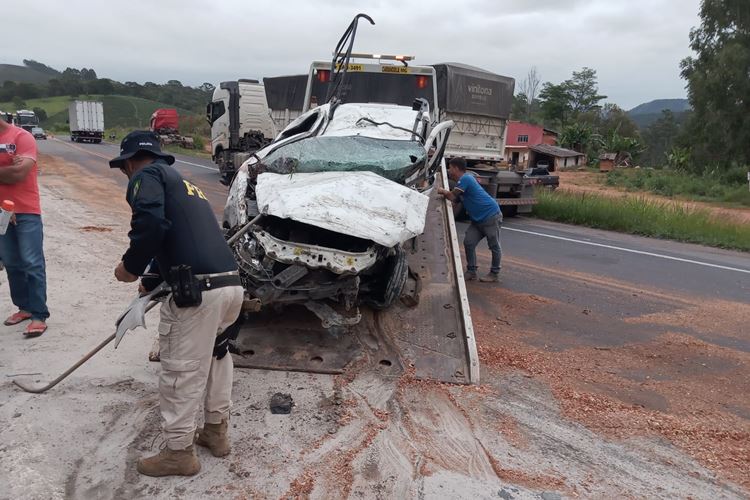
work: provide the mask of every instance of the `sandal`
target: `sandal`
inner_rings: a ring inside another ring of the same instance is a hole
[[[31,319],[32,315],[30,313],[23,311],[19,311],[8,317],[4,322],[4,326],[11,326],[16,325],[24,321]]]
[[[33,320],[29,325],[23,335],[27,338],[34,338],[40,336],[47,331],[47,326],[45,322],[38,320]]]

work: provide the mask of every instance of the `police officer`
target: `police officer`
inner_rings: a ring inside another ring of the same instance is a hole
[[[161,372],[159,383],[162,430],[166,446],[159,454],[137,461],[137,471],[148,476],[194,475],[201,469],[193,444],[208,447],[214,456],[225,456],[231,451],[227,433],[233,370],[232,357],[214,349],[217,337],[221,338],[239,316],[243,300],[243,292],[236,263],[206,197],[199,188],[183,178],[173,166],[174,157],[161,151],[157,137],[149,131],[133,131],[122,140],[119,156],[110,161],[110,166],[121,170],[129,179],[126,198],[132,210],[130,245],[115,271],[116,278],[123,282],[134,282],[144,273],[152,260],[151,272],[157,271],[172,287],[170,299],[162,305],[159,332]],[[196,430],[196,416],[205,390],[205,426]],[[185,284],[193,292],[186,295],[180,292]]]

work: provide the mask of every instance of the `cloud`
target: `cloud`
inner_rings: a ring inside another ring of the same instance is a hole
[[[455,60],[521,79],[530,65],[536,65],[543,79],[558,82],[568,78],[573,71],[587,65],[598,70],[601,92],[625,108],[653,98],[684,96],[684,84],[679,77],[678,62],[688,54],[688,32],[697,23],[698,0],[631,0],[627,3],[604,0],[523,0],[417,1],[375,0],[360,8],[345,0],[300,1],[258,0],[254,1],[164,0],[157,2],[134,0],[114,8],[81,0],[37,0],[32,7],[17,2],[4,7],[4,18],[14,20],[4,24],[4,42],[0,48],[0,62],[17,63],[28,57],[56,67],[93,67],[99,75],[121,80],[164,82],[173,78],[188,84],[306,72],[311,61],[330,58],[333,47],[351,19],[361,8],[375,19],[376,26],[360,24],[356,47],[360,52],[406,53],[415,55],[420,64]]]

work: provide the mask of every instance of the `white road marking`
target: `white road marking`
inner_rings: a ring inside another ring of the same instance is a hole
[[[745,269],[726,266],[688,259],[661,254],[627,248],[588,241],[525,230],[503,226],[503,230],[511,231],[538,236],[592,246],[652,257],[697,265],[713,268],[743,273],[750,274],[750,269]]]
[[[178,159],[175,159],[176,162],[182,163],[196,167],[204,169],[218,172],[219,170],[218,168],[212,167],[208,167],[206,166],[193,163]]]
[[[109,161],[111,158],[107,156],[101,154],[87,149],[73,144],[69,144],[66,142],[56,138],[54,139],[62,144],[70,147],[90,154]],[[175,161],[177,162],[204,169],[217,172],[219,171],[219,169],[181,160],[176,158]],[[111,146],[110,144],[106,144],[107,146]]]

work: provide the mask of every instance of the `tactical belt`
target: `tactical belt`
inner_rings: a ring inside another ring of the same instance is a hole
[[[233,272],[204,275],[196,275],[195,278],[201,291],[208,291],[221,288],[235,286],[242,286],[242,283],[237,271]]]

